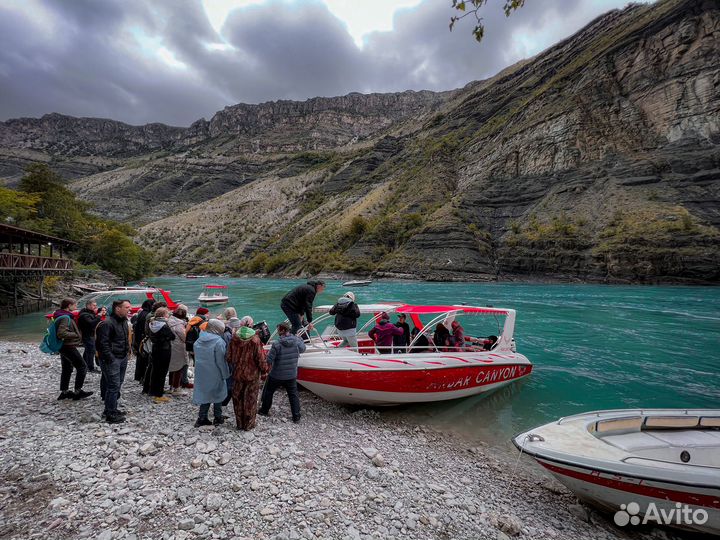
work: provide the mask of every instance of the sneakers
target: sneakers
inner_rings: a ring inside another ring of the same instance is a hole
[[[293,423],[299,423],[301,419],[301,415],[297,415],[292,418]]]
[[[72,392],[68,391],[61,391],[61,393],[56,400],[72,399],[74,396],[74,394]]]
[[[199,427],[213,425],[213,422],[206,418],[204,419],[199,419],[195,422],[194,427],[199,428]]]
[[[257,414],[261,416],[268,417],[269,417],[269,413],[268,411],[258,410]]]
[[[164,397],[154,397],[153,400],[154,403],[159,404],[167,403],[167,402],[171,401],[170,398],[166,397],[162,396]]]
[[[174,397],[183,397],[187,395],[187,393],[183,390],[180,388],[176,388],[172,390],[171,395]]]
[[[225,418],[226,417],[222,416],[218,418],[214,418],[213,422],[213,425],[217,426],[225,423]]]
[[[94,392],[90,391],[86,391],[81,389],[81,390],[76,391],[72,396],[73,400],[78,400],[85,399],[91,396]]]

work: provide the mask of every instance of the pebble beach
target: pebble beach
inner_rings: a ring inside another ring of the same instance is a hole
[[[452,435],[402,420],[385,418],[375,410],[353,410],[320,400],[309,392],[300,393],[304,416],[299,424],[290,422],[287,398],[278,392],[270,417],[258,417],[258,427],[251,432],[236,431],[231,407],[225,412],[230,418],[222,426],[193,427],[197,412],[189,393],[166,404],[152,404],[132,378],[132,360],[122,393],[128,422],[111,426],[100,419],[99,375],[89,375],[85,388],[96,393],[85,401],[57,400],[60,367],[58,358],[42,354],[35,344],[0,341],[3,370],[0,386],[0,533],[2,539],[201,539],[368,539],[391,538],[445,539],[561,539],[668,538],[668,533],[650,529],[627,533],[612,524],[612,520],[581,504],[569,491],[530,465]]]

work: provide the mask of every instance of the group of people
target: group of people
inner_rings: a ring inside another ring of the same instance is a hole
[[[76,303],[74,299],[64,299],[53,317],[57,338],[61,340],[61,392],[58,399],[84,400],[94,393],[83,388],[87,372],[101,372],[100,393],[104,403],[103,417],[111,424],[124,422],[127,414],[118,404],[130,354],[134,353],[136,360],[134,379],[142,385],[142,391],[160,405],[169,401],[171,396],[185,396],[185,389],[193,389],[192,401],[199,406],[196,426],[224,424],[223,408],[232,401],[238,429],[250,430],[256,426],[256,414],[267,415],[272,405],[274,392],[283,387],[288,394],[293,422],[299,422],[301,415],[297,378],[298,357],[306,350],[305,340],[296,335],[303,329],[304,335],[313,328],[313,303],[316,296],[325,290],[325,282],[312,280],[293,289],[283,297],[280,307],[290,321],[277,325],[278,338],[267,351],[251,316],[238,318],[235,308],[227,307],[219,318],[212,318],[207,308],[199,307],[191,317],[187,306],[179,304],[171,312],[165,302],[147,299],[129,321],[131,303],[127,300],[114,301],[109,314],[90,300],[75,317]],[[451,322],[451,331],[441,323],[436,325],[432,338],[416,326],[411,330],[402,312],[393,325],[387,312],[381,312],[369,334],[375,350],[381,354],[468,350],[479,344],[467,340],[462,326],[456,321]],[[340,345],[359,350],[357,328],[361,312],[353,292],[347,292],[340,297],[330,310],[338,334],[342,339]],[[189,366],[194,363],[194,383],[189,380]],[[75,374],[74,390],[68,389],[73,369]],[[259,408],[257,399],[263,385]],[[208,417],[212,405],[213,421]],[[85,347],[82,356],[79,347]]]
[[[61,340],[61,392],[58,399],[86,399],[94,393],[83,389],[88,371],[101,373],[100,390],[104,405],[103,418],[110,424],[126,422],[126,411],[118,405],[130,354],[134,352],[136,363],[134,379],[142,385],[144,393],[152,397],[154,403],[160,405],[170,401],[170,396],[185,396],[185,388],[193,389],[192,402],[199,406],[195,427],[224,424],[223,407],[232,402],[238,429],[249,430],[255,427],[257,414],[268,416],[276,390],[284,388],[289,398],[292,420],[297,423],[301,417],[300,401],[297,383],[297,363],[306,346],[287,323],[277,325],[278,339],[266,353],[251,316],[238,318],[235,308],[227,307],[219,318],[211,318],[207,308],[199,307],[191,318],[187,306],[180,304],[171,312],[165,302],[146,301],[130,320],[131,303],[127,300],[114,301],[108,315],[91,301],[76,315],[76,301],[68,298],[62,301],[60,307],[53,315],[56,336]],[[189,365],[194,362],[194,383],[189,380]],[[75,374],[74,391],[69,389],[73,370]],[[264,385],[258,410],[258,398],[263,381]],[[78,350],[82,345],[85,349],[82,356]],[[212,406],[213,420],[208,416]]]

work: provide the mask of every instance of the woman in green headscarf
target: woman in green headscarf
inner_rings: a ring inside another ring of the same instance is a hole
[[[235,330],[228,349],[227,358],[233,380],[232,389],[232,396],[237,425],[237,429],[250,430],[255,427],[258,404],[258,398],[261,376],[263,380],[269,370],[261,341],[252,327],[243,326]]]

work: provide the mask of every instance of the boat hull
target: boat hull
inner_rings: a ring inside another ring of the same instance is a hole
[[[520,434],[512,439],[519,451],[529,456],[581,499],[614,514],[615,524],[629,528],[641,524],[664,526],[718,535],[720,530],[720,461],[717,454],[720,423],[720,411],[712,409],[624,409],[589,412],[567,417]]]
[[[409,367],[405,365],[398,369],[363,369],[363,367],[377,365],[383,362],[403,362],[394,358],[373,358],[357,361],[358,369],[348,368],[324,368],[300,366],[298,370],[298,382],[317,395],[330,401],[348,404],[380,406],[441,401],[468,397],[492,391],[526,377],[532,372],[532,365],[522,356],[523,361],[493,364],[479,362],[472,365],[455,366]],[[434,363],[430,359],[427,364]]]
[[[198,301],[203,304],[213,304],[226,303],[229,301],[229,297],[206,298],[204,298],[200,297],[199,296]]]
[[[637,503],[641,510],[638,516],[643,519],[646,513],[641,509],[648,509],[652,503],[658,510],[675,517],[667,525],[676,528],[720,535],[720,488],[714,489],[705,487],[646,480],[648,479],[609,472],[598,471],[573,464],[561,463],[535,456],[536,461],[547,470],[559,481],[583,500],[613,514],[633,501]],[[676,504],[685,505],[697,510],[701,508],[709,517],[704,524],[684,523],[680,514],[669,512],[677,510]],[[649,523],[656,524],[653,518]]]

